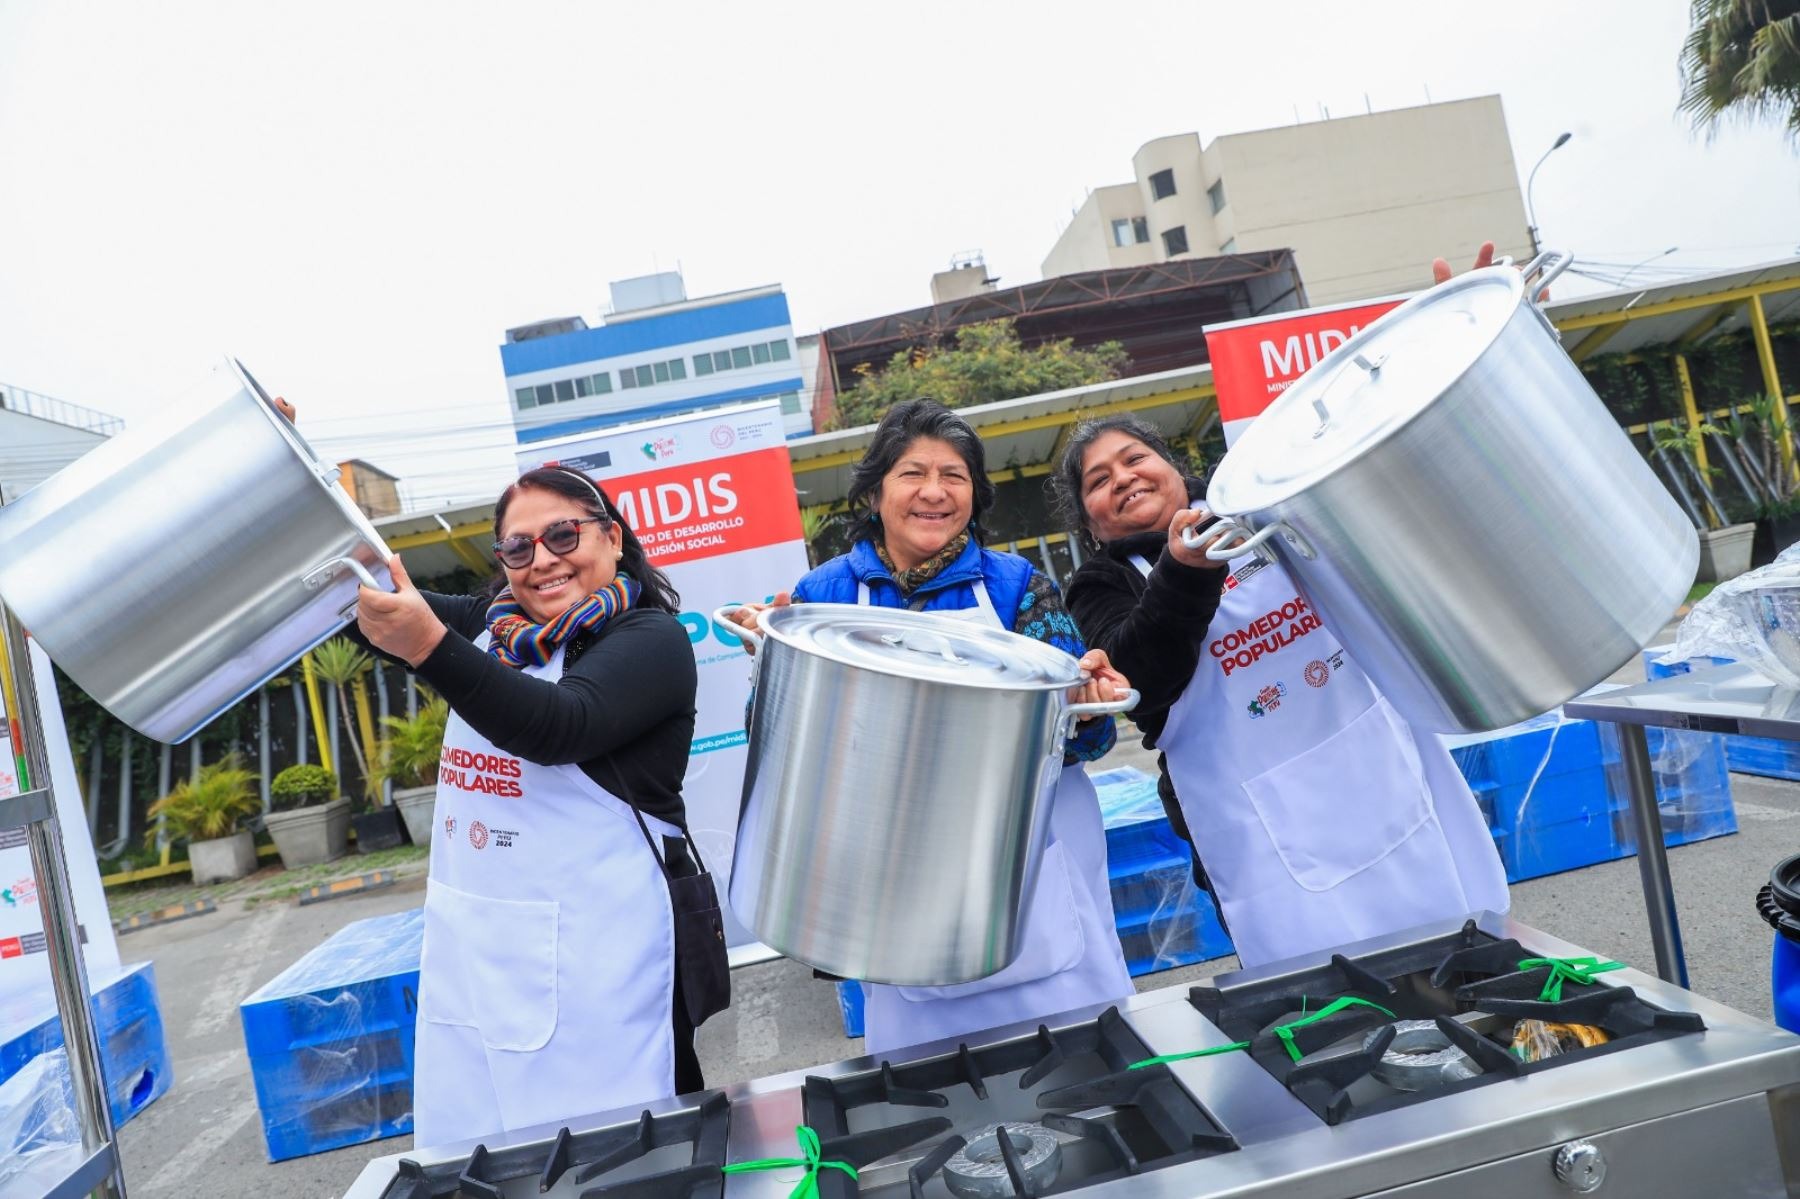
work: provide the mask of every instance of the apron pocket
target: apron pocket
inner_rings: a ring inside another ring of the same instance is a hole
[[[486,1049],[530,1053],[549,1042],[559,1021],[557,972],[559,904],[554,901],[510,900],[474,895],[432,880],[426,906],[426,932],[429,948],[423,987],[429,1021],[476,1027]]]
[[[1431,806],[1421,764],[1411,732],[1392,711],[1385,699],[1378,699],[1371,707],[1319,744],[1242,784],[1291,880],[1310,892],[1328,891],[1382,859],[1431,818]]]
[[[933,987],[896,987],[897,992],[908,1001],[921,1002],[968,997],[1044,979],[1071,969],[1081,961],[1086,947],[1063,843],[1053,842],[1044,851],[1031,906],[1022,933],[1023,945],[1018,958],[997,973],[967,983]]]

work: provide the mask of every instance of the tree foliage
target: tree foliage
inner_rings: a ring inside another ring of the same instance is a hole
[[[897,401],[923,397],[935,399],[954,409],[1117,379],[1130,361],[1118,342],[1107,342],[1089,349],[1078,349],[1066,338],[1027,347],[1021,342],[1013,320],[1003,319],[959,327],[947,346],[927,341],[895,354],[886,367],[876,371],[868,363],[856,367],[856,383],[838,396],[831,428],[840,429],[875,423]]]
[[[1800,0],[1693,0],[1690,32],[1679,57],[1684,86],[1678,108],[1710,135],[1729,114],[1751,121],[1768,120],[1782,125],[1791,142],[1800,147]]]

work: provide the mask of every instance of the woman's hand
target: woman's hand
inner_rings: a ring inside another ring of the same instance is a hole
[[[757,624],[757,615],[764,610],[788,606],[792,602],[790,592],[783,591],[776,594],[770,602],[764,603],[752,602],[746,603],[727,615],[729,622],[738,627],[753,633],[759,632]],[[747,654],[754,656],[756,647],[754,642],[746,640],[743,643]]]
[[[443,639],[447,630],[412,583],[399,556],[395,554],[388,563],[397,590],[392,593],[361,587],[358,593],[357,623],[361,631],[375,647],[416,667],[425,660]]]
[[[1439,257],[1432,261],[1432,274],[1435,285],[1451,281],[1455,273],[1451,265],[1446,259]],[[1471,270],[1478,270],[1493,266],[1495,257],[1495,243],[1488,241],[1483,243],[1479,249]],[[1547,301],[1550,296],[1549,288],[1543,288],[1537,297],[1539,302]]]
[[[1108,703],[1123,699],[1131,689],[1128,679],[1113,666],[1104,650],[1096,648],[1087,651],[1078,662],[1086,679],[1083,683],[1069,690],[1070,703]],[[1087,719],[1101,719],[1104,717],[1090,717]]]
[[[1184,508],[1176,514],[1168,531],[1167,551],[1177,562],[1190,567],[1209,569],[1225,569],[1228,564],[1211,560],[1206,555],[1207,549],[1218,541],[1221,527],[1202,535],[1198,547],[1190,547],[1182,536],[1187,530],[1194,529],[1211,518],[1211,513],[1203,508]]]

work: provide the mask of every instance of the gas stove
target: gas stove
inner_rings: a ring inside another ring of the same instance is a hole
[[[799,1164],[736,1172],[745,1163],[812,1157],[825,1164],[816,1175],[821,1199],[1071,1194],[1110,1197],[1275,1196],[1323,1199],[1489,1195],[1800,1196],[1800,1038],[1491,913],[1461,924],[1432,926],[1179,988],[1143,993],[1117,1008],[1082,1010],[879,1058],[861,1058],[464,1145],[421,1149],[371,1161],[346,1199],[694,1198],[765,1199],[787,1196],[805,1170]],[[797,1144],[801,1125],[817,1142]]]

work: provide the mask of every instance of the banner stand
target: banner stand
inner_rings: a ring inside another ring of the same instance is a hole
[[[123,1199],[126,1193],[90,1002],[86,965],[56,807],[34,668],[24,628],[0,601],[0,695],[5,697],[12,743],[9,747],[21,769],[21,793],[0,800],[0,832],[22,828],[27,836],[44,931],[48,962],[63,1032],[85,1159],[49,1194],[73,1197],[95,1192],[110,1199]]]

